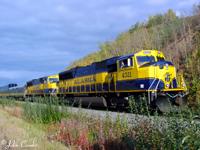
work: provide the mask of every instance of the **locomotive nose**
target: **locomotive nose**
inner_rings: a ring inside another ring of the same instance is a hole
[[[175,86],[176,86],[175,80],[176,81],[175,75],[176,77],[175,69],[174,65],[169,61],[161,60],[163,61],[159,61],[154,64],[155,68],[155,74],[159,80],[161,80],[164,84],[164,89],[169,89],[174,87]]]

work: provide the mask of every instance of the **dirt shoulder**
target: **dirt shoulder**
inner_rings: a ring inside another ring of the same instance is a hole
[[[9,149],[35,149],[39,150],[58,149],[67,149],[65,146],[60,143],[54,142],[53,143],[47,140],[47,138],[45,133],[43,130],[39,129],[33,125],[24,121],[24,120],[13,116],[8,113],[0,108],[0,149],[6,150]]]

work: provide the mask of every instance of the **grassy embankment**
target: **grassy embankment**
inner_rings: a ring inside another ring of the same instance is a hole
[[[67,111],[66,106],[64,111],[60,111],[60,107],[58,107],[58,103],[53,99],[48,100],[46,99],[39,99],[37,103],[28,103],[30,102],[21,103],[6,99],[1,99],[0,101],[1,109],[7,112],[11,115],[24,119],[27,123],[25,124],[32,124],[36,128],[41,130],[45,135],[46,140],[57,142],[61,142],[72,149],[79,149],[77,148],[86,149],[144,149],[196,149],[200,148],[200,125],[195,123],[193,119],[196,114],[199,114],[200,110],[193,110],[187,109],[177,114],[170,114],[169,118],[167,117],[168,126],[164,125],[159,129],[154,126],[149,122],[142,121],[138,126],[129,127],[126,119],[120,120],[119,118],[114,122],[111,121],[110,116],[107,116],[104,121],[97,118],[90,118],[81,112],[81,111],[77,114],[72,114]],[[134,112],[138,112],[137,107],[133,103],[130,109]],[[143,109],[139,109],[144,113],[149,114],[144,105]],[[36,135],[40,136],[40,133],[33,131],[32,136]],[[157,121],[159,122],[159,116]]]
[[[21,109],[21,107],[20,103],[17,103],[13,101],[5,99],[0,99],[0,141],[1,141],[0,145],[0,149],[4,150],[13,149],[33,149],[42,150],[46,149],[50,150],[55,149],[66,150],[66,146],[63,144],[57,141],[52,142],[47,139],[47,136],[45,130],[43,130],[43,125],[36,124],[32,124],[32,122],[27,122],[26,120],[22,119],[23,117],[23,109]]]

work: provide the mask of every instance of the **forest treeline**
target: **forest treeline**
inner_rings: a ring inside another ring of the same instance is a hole
[[[174,11],[170,9],[164,14],[158,14],[150,17],[146,22],[138,23],[134,25],[127,31],[122,33],[113,41],[108,41],[100,45],[99,50],[86,56],[85,57],[74,62],[70,66],[70,68],[78,66],[84,66],[92,63],[98,61],[115,56],[117,56],[132,53],[144,49],[157,49],[163,52],[168,60],[172,61],[175,65],[178,71],[183,73],[190,93],[188,97],[190,102],[200,102],[200,4],[194,6],[193,10],[193,14],[189,16],[178,17]]]

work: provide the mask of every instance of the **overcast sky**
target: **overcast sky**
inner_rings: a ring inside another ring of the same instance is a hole
[[[119,33],[125,31],[135,23],[139,21],[145,21],[151,15],[165,12],[171,7],[178,15],[191,13],[191,9],[193,5],[198,3],[199,0],[134,0],[0,0],[0,86],[12,82],[16,82],[22,84],[31,79],[56,73],[64,69],[71,62],[97,50],[99,45],[105,41],[114,39]]]

